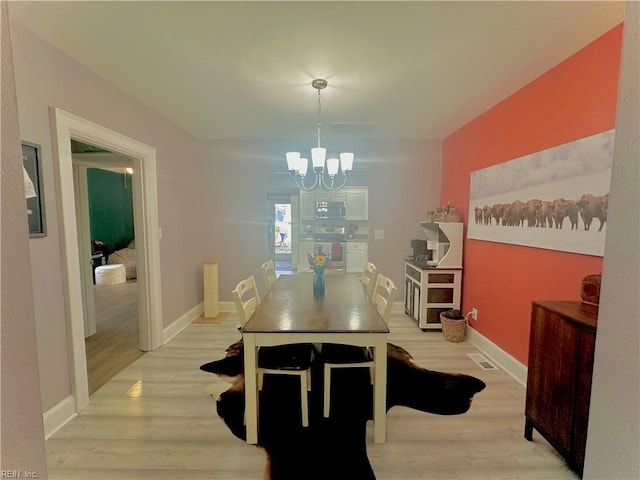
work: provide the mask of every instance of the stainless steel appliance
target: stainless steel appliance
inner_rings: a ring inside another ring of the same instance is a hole
[[[416,259],[423,256],[427,255],[427,241],[420,239],[411,239],[411,247],[413,251],[413,258]]]
[[[428,247],[428,241],[421,239],[411,239],[411,246],[414,254],[410,257],[413,264],[421,268],[430,268],[437,264],[433,260],[433,253]]]
[[[315,235],[317,240],[333,240],[338,239],[344,242],[346,229],[343,225],[342,227],[315,227]]]
[[[335,269],[344,269],[346,266],[346,242],[315,242],[314,252],[316,255],[321,254],[326,256],[330,264],[330,268]]]
[[[316,204],[316,220],[345,220],[345,202],[340,202],[318,201]]]
[[[333,269],[342,269],[346,268],[346,231],[345,227],[316,227],[315,232],[315,239],[314,254],[322,254],[326,256]]]

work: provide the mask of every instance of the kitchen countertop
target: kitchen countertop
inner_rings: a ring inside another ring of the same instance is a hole
[[[298,239],[301,242],[307,242],[328,243],[332,243],[332,241],[330,240],[318,240],[313,237],[302,237]],[[366,236],[355,236],[357,237],[350,238],[346,238],[346,242],[364,242],[364,243],[368,242],[368,237]]]
[[[437,265],[427,265],[423,262],[419,262],[409,257],[405,257],[405,262],[406,262],[417,268],[422,270],[426,270],[437,269]]]
[[[440,267],[437,265],[427,265],[423,262],[419,262],[409,257],[405,257],[404,261],[421,270],[462,270],[462,266]]]

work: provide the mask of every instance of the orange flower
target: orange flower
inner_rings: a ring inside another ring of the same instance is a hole
[[[317,254],[314,259],[314,262],[311,268],[317,273],[321,273],[327,268],[328,264],[327,260],[325,255],[321,254]]]

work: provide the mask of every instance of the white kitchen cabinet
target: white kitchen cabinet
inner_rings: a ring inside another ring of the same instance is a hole
[[[315,202],[323,202],[321,201],[329,202],[334,202],[345,203],[345,190],[333,191],[315,190]]]
[[[314,221],[316,213],[316,199],[315,192],[312,191],[310,192],[300,190],[300,221]]]
[[[312,241],[301,241],[298,245],[298,253],[299,251],[298,260],[298,271],[310,271],[309,266],[307,254],[314,255],[314,249],[315,243]]]
[[[347,242],[346,247],[346,269],[347,273],[359,273],[363,271],[367,257],[368,247],[366,242]]]
[[[340,190],[338,191],[330,191],[329,194],[329,199],[328,201],[332,202],[336,202],[345,203],[346,199],[345,191],[344,190]]]
[[[330,201],[330,192],[328,191],[320,190],[316,190],[312,192],[310,192],[314,195],[316,203],[317,202],[326,202]]]
[[[368,191],[365,189],[349,189],[345,191],[345,220],[368,220]]]
[[[405,282],[404,295],[405,313],[414,319],[422,330],[442,328],[439,316],[442,312],[452,309],[460,309],[462,269],[441,269],[429,268],[425,269],[405,261]]]

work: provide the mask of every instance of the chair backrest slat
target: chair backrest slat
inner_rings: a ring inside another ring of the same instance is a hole
[[[240,324],[244,325],[254,312],[260,302],[260,300],[254,277],[251,276],[238,283],[236,287],[232,292],[233,297],[237,312],[240,318]]]
[[[361,283],[366,286],[367,292],[367,296],[371,301],[374,288],[376,283],[377,271],[377,267],[373,263],[366,261],[361,278]]]
[[[262,274],[266,287],[267,291],[270,290],[273,285],[277,279],[274,262],[270,260],[263,263],[261,267]]]
[[[373,293],[373,300],[379,313],[384,321],[387,322],[390,316],[397,291],[397,288],[392,280],[382,274],[378,274],[377,277]]]

